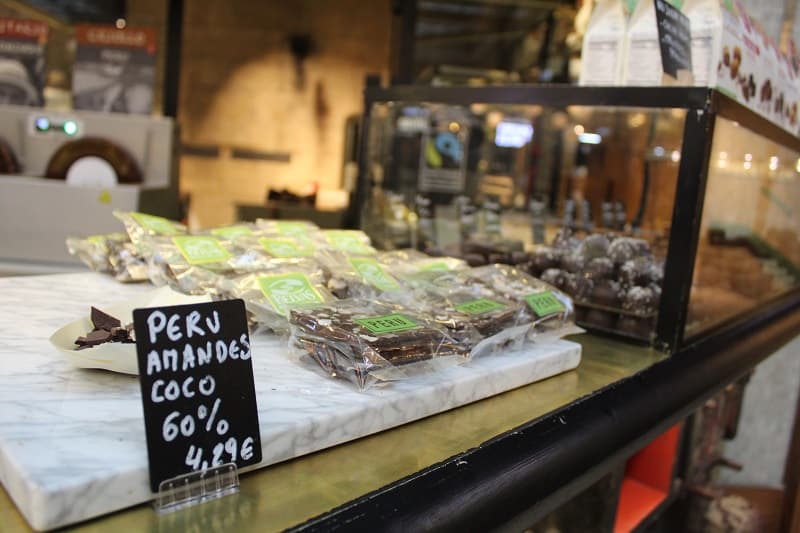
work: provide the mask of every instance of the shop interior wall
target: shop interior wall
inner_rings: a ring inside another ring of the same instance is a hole
[[[236,203],[263,204],[268,188],[301,192],[315,182],[323,189],[339,189],[341,185],[346,117],[361,113],[364,76],[376,72],[387,78],[390,56],[391,5],[389,0],[338,0],[334,2],[299,0],[288,2],[252,2],[248,0],[187,0],[185,5],[179,105],[179,120],[183,145],[220,147],[218,157],[182,156],[180,163],[181,193],[191,195],[190,224],[201,227],[234,222]],[[303,62],[297,62],[290,51],[289,36],[307,36],[312,40],[309,55]],[[289,161],[234,159],[230,152],[239,147]]]

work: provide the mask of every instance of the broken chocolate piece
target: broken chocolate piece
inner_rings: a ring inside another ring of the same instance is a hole
[[[135,343],[135,339],[133,329],[133,324],[122,326],[120,320],[94,307],[91,307],[90,318],[94,327],[92,331],[83,336],[76,338],[75,343],[77,346],[76,350],[80,350],[94,347],[98,345],[110,342],[129,343]]]
[[[95,329],[100,331],[100,329],[109,331],[113,328],[118,328],[122,326],[120,320],[94,307],[91,307],[91,312],[90,317]]]

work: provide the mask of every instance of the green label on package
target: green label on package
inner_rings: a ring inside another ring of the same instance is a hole
[[[175,235],[180,233],[173,222],[167,219],[162,217],[135,212],[130,215],[144,228],[161,235]]]
[[[488,299],[483,298],[463,303],[454,307],[457,311],[472,315],[477,315],[500,309],[506,308],[506,306],[498,302]]]
[[[375,253],[372,247],[364,243],[361,237],[361,232],[350,230],[330,230],[325,232],[325,236],[330,245],[336,250],[352,254],[362,255]]]
[[[106,241],[125,241],[129,238],[126,233],[116,232],[115,233],[107,234],[94,235],[87,237],[88,241],[95,244],[105,244]]]
[[[276,222],[276,226],[278,233],[285,235],[302,235],[308,233],[309,225],[304,222],[292,221],[282,221]]]
[[[191,264],[206,264],[226,261],[231,257],[230,253],[222,247],[216,238],[207,236],[180,236],[171,238],[173,242],[177,247],[187,262]]]
[[[264,276],[257,278],[258,284],[262,292],[278,313],[287,316],[292,307],[312,305],[325,302],[306,275],[299,273],[289,273]]]
[[[424,272],[429,271],[449,271],[450,269],[446,262],[442,261],[436,261],[438,262],[433,262],[421,267],[419,270]]]
[[[271,255],[280,258],[290,258],[310,256],[314,251],[307,243],[303,243],[290,239],[279,239],[261,238],[258,243]]]
[[[252,230],[248,227],[243,225],[233,225],[235,226],[230,226],[212,229],[210,234],[217,236],[229,239],[231,239],[243,236],[249,236],[253,234]]]
[[[525,300],[537,316],[541,318],[565,310],[564,304],[549,291],[526,295]]]
[[[358,273],[366,282],[383,291],[395,290],[400,288],[399,284],[389,275],[388,275],[375,259],[369,258],[352,258],[348,261]]]
[[[421,327],[418,323],[401,314],[391,314],[381,316],[357,319],[354,321],[374,334],[382,334],[410,330]]]

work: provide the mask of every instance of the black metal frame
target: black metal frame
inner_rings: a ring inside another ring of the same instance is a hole
[[[164,68],[162,102],[163,112],[165,116],[176,118],[178,111],[181,54],[184,4],[183,0],[169,0],[167,8],[166,41]]]
[[[369,126],[373,104],[395,102],[420,102],[467,106],[474,103],[495,104],[537,105],[551,107],[584,106],[661,109],[670,108],[686,110],[678,178],[674,202],[663,288],[656,328],[655,347],[673,354],[686,344],[684,334],[706,187],[707,176],[716,118],[723,117],[737,122],[774,142],[800,152],[800,139],[767,120],[719,91],[696,87],[585,87],[548,85],[523,85],[471,87],[467,86],[445,87],[402,85],[383,88],[373,76],[364,88],[364,114],[359,163],[359,175],[352,208],[351,226],[359,227],[370,189],[367,165],[368,158]],[[704,333],[689,340],[695,342],[708,336]],[[735,317],[725,321],[722,329],[735,322]],[[795,297],[800,298],[800,293],[794,291]],[[751,317],[752,310],[744,314]]]

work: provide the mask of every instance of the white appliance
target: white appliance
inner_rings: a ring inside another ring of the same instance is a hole
[[[22,169],[20,176],[0,175],[0,274],[47,272],[74,269],[80,263],[66,251],[65,240],[69,236],[86,236],[123,230],[121,224],[112,214],[113,209],[139,210],[174,218],[180,213],[174,150],[174,122],[168,118],[82,111],[54,112],[38,108],[11,106],[0,106],[0,135],[14,151]],[[141,169],[144,182],[133,185],[119,185],[105,178],[99,181],[106,186],[97,186],[98,180],[77,180],[94,186],[70,186],[64,181],[43,178],[49,161],[55,152],[65,143],[83,137],[99,137],[115,143],[126,150]]]

